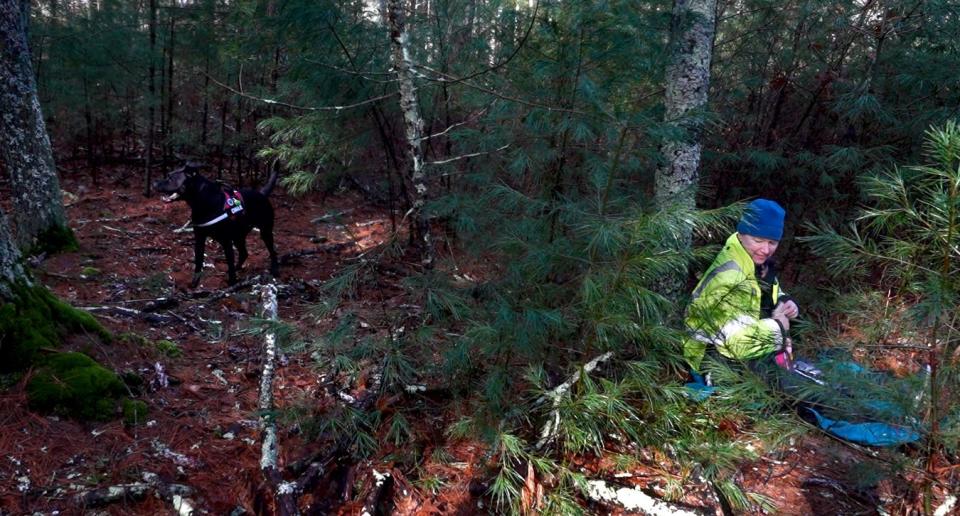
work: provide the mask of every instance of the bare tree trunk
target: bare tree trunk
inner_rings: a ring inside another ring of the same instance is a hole
[[[88,84],[88,82],[85,77],[82,81],[84,97],[84,113],[86,140],[86,152],[87,166],[90,171],[94,185],[99,185],[98,176],[98,166],[95,153],[95,142],[96,134],[90,102],[90,98]]]
[[[713,41],[716,25],[716,0],[675,0],[672,17],[671,38],[671,58],[666,72],[665,121],[677,125],[684,130],[683,139],[664,142],[661,148],[665,161],[656,172],[655,193],[657,205],[662,209],[694,210],[696,206],[696,191],[701,153],[701,136],[703,129],[703,112],[707,104]],[[675,300],[682,290],[686,274],[682,271],[672,278],[665,278],[661,286],[661,293]],[[673,243],[680,252],[689,250],[692,240],[692,226],[684,225]]]
[[[204,76],[203,97],[201,121],[201,151],[205,156],[207,152],[208,134],[209,99],[210,65],[209,53],[205,55],[204,70]]]
[[[410,162],[409,175],[412,186],[413,201],[410,214],[415,236],[421,240],[423,245],[421,255],[423,265],[429,268],[433,266],[434,249],[428,221],[424,209],[428,190],[423,164],[422,140],[423,136],[423,122],[419,110],[416,88],[413,79],[412,63],[409,48],[409,34],[405,31],[402,0],[387,0],[387,16],[392,46],[392,60],[399,81],[400,97],[400,105],[404,120],[407,145]]]
[[[171,8],[170,15],[170,25],[168,47],[166,72],[167,76],[166,101],[166,127],[164,133],[164,159],[168,160],[172,157],[171,136],[173,132],[174,114],[174,94],[173,90],[174,84],[174,63],[175,41],[175,31],[176,19],[175,12]]]
[[[224,168],[225,144],[226,122],[228,103],[227,99],[221,102],[220,121],[220,131],[218,149],[217,156],[218,154],[218,166],[217,179],[221,180],[223,176]]]
[[[4,301],[8,301],[13,299],[12,287],[20,283],[30,284],[29,278],[21,265],[21,256],[18,248],[13,240],[5,213],[0,208],[0,305]]]
[[[155,100],[155,78],[156,74],[154,57],[156,42],[157,8],[156,0],[149,0],[149,65],[148,96],[147,100],[148,106],[148,114],[145,162],[145,184],[144,195],[149,197],[151,194],[151,173],[154,132]]]
[[[28,248],[37,243],[38,238],[50,232],[66,229],[66,218],[50,142],[38,98],[26,33],[29,10],[29,0],[0,2],[0,105],[0,160],[10,172],[17,242],[21,248]]]

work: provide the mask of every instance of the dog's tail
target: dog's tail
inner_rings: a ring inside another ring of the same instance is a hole
[[[280,167],[279,160],[275,159],[271,166],[271,173],[268,179],[266,184],[261,187],[260,191],[264,196],[268,196],[272,191],[278,182],[279,174]]]

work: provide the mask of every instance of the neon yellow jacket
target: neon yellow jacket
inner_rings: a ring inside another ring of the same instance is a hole
[[[761,292],[759,283],[755,275],[755,265],[738,238],[738,233],[734,233],[727,240],[724,247],[707,270],[692,294],[686,320],[689,335],[684,344],[684,357],[694,370],[698,369],[708,345],[713,345],[721,355],[735,359],[753,359],[769,354],[782,346],[784,333],[779,323],[771,318],[761,318]],[[772,287],[772,297],[775,303],[784,295],[776,280]]]

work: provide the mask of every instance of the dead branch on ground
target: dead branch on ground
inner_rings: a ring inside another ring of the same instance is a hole
[[[569,379],[552,390],[546,393],[535,402],[535,407],[543,403],[548,399],[552,400],[552,408],[548,419],[541,432],[540,438],[536,445],[536,449],[540,449],[555,438],[560,421],[559,406],[562,398],[581,377],[581,373],[591,373],[600,363],[608,360],[613,356],[613,352],[608,352],[596,357],[573,373]]]

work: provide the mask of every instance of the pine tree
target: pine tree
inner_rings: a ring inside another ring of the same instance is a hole
[[[848,231],[842,234],[829,228],[816,228],[818,234],[805,238],[812,248],[829,263],[834,274],[867,282],[866,272],[876,271],[884,281],[876,286],[884,289],[896,284],[895,296],[910,300],[909,317],[901,320],[904,325],[896,331],[908,340],[921,342],[926,349],[927,379],[923,397],[923,429],[926,439],[924,466],[928,475],[924,481],[926,511],[930,511],[930,481],[935,478],[942,462],[956,456],[960,442],[960,420],[958,416],[957,332],[955,323],[960,315],[960,284],[955,280],[960,272],[960,152],[960,127],[952,120],[942,127],[928,130],[925,149],[929,164],[894,170],[866,178],[863,188],[870,202]],[[913,391],[902,392],[875,386],[866,393],[879,399],[899,401],[900,411],[908,414],[917,410],[917,397]]]

